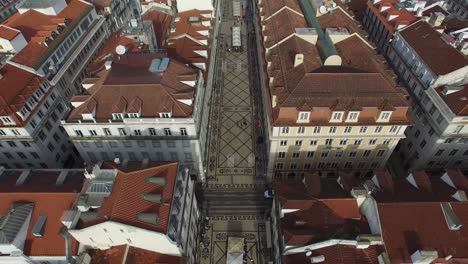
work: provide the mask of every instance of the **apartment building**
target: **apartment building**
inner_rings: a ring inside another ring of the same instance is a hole
[[[107,27],[113,32],[118,30],[122,28],[128,27],[130,24],[130,20],[133,15],[130,8],[128,7],[133,0],[113,0],[109,1],[97,0],[86,0],[95,5],[98,13],[106,18]]]
[[[35,74],[47,78],[51,85],[56,87],[58,92],[67,99],[81,91],[81,81],[85,75],[84,69],[87,63],[100,47],[109,34],[108,30],[105,25],[105,19],[98,15],[90,3],[79,0],[66,1],[64,0],[42,1],[25,0],[19,5],[17,13],[2,23],[2,31],[10,31],[6,38],[0,37],[1,47],[0,52],[7,52],[13,54],[7,63]]]
[[[408,103],[404,89],[397,86],[394,73],[386,64],[384,58],[375,54],[370,44],[362,37],[364,33],[348,13],[338,6],[328,13],[319,13],[308,1],[288,2],[263,0],[259,5],[259,13],[263,42],[263,58],[266,62],[265,76],[267,91],[266,107],[268,115],[269,143],[268,175],[281,179],[286,178],[293,179],[300,178],[302,173],[312,170],[319,169],[332,173],[338,169],[346,169],[359,173],[385,166],[387,160],[400,139],[404,137],[404,132],[410,121],[407,116]]]
[[[1,222],[0,263],[16,263],[20,264],[37,263],[52,263],[63,264],[72,263],[77,256],[79,244],[67,233],[67,229],[75,224],[78,219],[73,212],[73,204],[78,200],[79,194],[85,182],[84,169],[11,169],[0,168],[0,197],[1,201],[0,206]]]
[[[467,143],[468,133],[468,117],[466,96],[468,92],[468,61],[466,56],[443,40],[443,36],[429,24],[422,20],[396,33],[388,54],[391,62],[405,84],[411,96],[411,109],[410,114],[414,122],[414,126],[406,131],[407,139],[402,142],[398,152],[395,167],[401,168],[400,172],[404,174],[410,169],[441,169],[449,167],[468,168],[468,147]]]
[[[0,1],[0,23],[12,15],[17,11],[16,6],[19,2],[19,0],[4,0]]]
[[[214,11],[214,6],[216,6],[215,1],[211,0],[202,0],[194,2],[195,1],[189,0],[175,0],[176,4],[177,12],[184,12],[184,11],[196,9],[201,10],[209,10],[213,12],[214,15],[215,9]]]
[[[447,9],[452,13],[460,20],[466,20],[468,17],[468,2],[465,0],[451,0],[445,2],[446,4]]]
[[[69,113],[68,98],[81,91],[81,81],[85,74],[85,66],[108,35],[103,18],[97,15],[91,4],[78,0],[69,1],[55,0],[53,1],[23,1],[18,7],[18,12],[0,25],[0,48],[8,55],[0,70],[0,86],[5,89],[0,90],[1,101],[0,148],[1,164],[6,167],[28,168],[71,166],[79,161],[67,134],[60,126],[60,121]]]
[[[117,246],[126,245],[161,254],[184,257],[188,264],[198,263],[196,259],[196,251],[199,217],[199,213],[194,191],[195,177],[191,177],[189,169],[174,163],[154,163],[146,161],[137,163],[104,163],[86,171],[87,184],[79,196],[77,203],[77,208],[80,216],[78,225],[69,230],[70,235],[75,239],[85,248],[104,250]]]
[[[107,56],[93,76],[84,80],[83,85],[87,92],[71,99],[71,103],[74,107],[62,124],[83,159],[87,162],[93,162],[118,158],[122,161],[141,161],[147,159],[154,161],[178,161],[193,168],[194,172],[203,175],[203,165],[206,148],[208,105],[205,95],[203,75],[198,71],[175,60],[167,57],[165,53],[143,53],[129,52],[123,55],[115,54],[115,58]]]

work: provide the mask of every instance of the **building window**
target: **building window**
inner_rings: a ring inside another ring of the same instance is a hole
[[[303,141],[301,140],[296,140],[295,145],[296,146],[301,146]]]
[[[139,114],[137,113],[129,113],[127,114],[129,118],[139,118]]]
[[[349,112],[348,116],[346,121],[349,122],[356,122],[358,119],[359,112]]]
[[[390,111],[382,111],[380,114],[379,118],[378,118],[377,122],[388,122],[391,116],[392,112]]]
[[[333,112],[331,122],[341,122],[343,117],[343,112]]]
[[[344,130],[344,133],[351,133],[352,129],[352,127],[350,126],[346,126]]]
[[[16,129],[12,129],[13,134],[16,135],[20,135],[20,132]]]
[[[329,154],[329,151],[322,151],[321,156],[323,158],[327,158]]]
[[[453,138],[449,138],[445,139],[444,143],[452,143],[453,142]]]
[[[163,118],[170,118],[171,117],[171,113],[160,113],[160,117]]]
[[[124,128],[118,128],[119,134],[121,136],[126,136],[127,134]]]
[[[169,149],[170,148],[175,148],[175,141],[171,140],[168,140],[166,143]]]
[[[335,157],[340,158],[343,156],[343,151],[342,150],[338,150],[337,152],[336,150]]]
[[[442,121],[443,119],[443,117],[440,113],[436,120],[439,125]]]
[[[458,149],[454,149],[450,151],[449,156],[453,156],[457,154],[456,153],[458,152]]]
[[[425,140],[422,140],[421,144],[420,142],[420,148],[424,148],[427,143]]]
[[[305,127],[298,127],[297,133],[300,134],[304,134],[305,132]]]
[[[421,131],[417,130],[414,135],[416,139],[417,138],[420,136],[420,132]]]
[[[76,136],[84,137],[83,136],[83,134],[81,130],[74,130]]]
[[[346,145],[347,143],[347,139],[341,139],[339,144],[342,145]]]
[[[30,143],[25,141],[21,141],[22,145],[25,147],[31,147]]]
[[[141,136],[141,130],[137,129],[134,130],[134,135],[139,136]]]
[[[318,141],[316,140],[311,140],[310,143],[310,145],[317,145]]]
[[[329,128],[329,133],[333,133],[331,134],[336,133],[336,131],[337,127],[333,127],[335,126]]]
[[[353,150],[349,152],[349,157],[356,157],[357,153],[357,151],[355,150]]]
[[[280,142],[280,146],[287,146],[287,140],[281,140]]]
[[[367,126],[363,126],[361,127],[359,132],[362,133],[366,133],[368,127]]]
[[[360,145],[362,143],[362,139],[356,139],[354,143],[354,145]]]
[[[112,134],[109,128],[103,128],[104,134],[107,136],[111,136]]]
[[[297,164],[295,163],[290,163],[290,169],[297,169]]]
[[[307,170],[311,168],[311,164],[309,163],[305,163],[304,166],[304,170]]]
[[[113,113],[112,116],[113,120],[122,120],[123,118],[123,114],[121,113]]]
[[[283,169],[284,164],[281,162],[279,162],[275,164],[275,168],[278,169]]]
[[[392,126],[391,127],[389,131],[390,133],[394,133],[397,132],[398,128],[399,127],[394,125]]]
[[[308,151],[307,154],[307,158],[312,158],[313,157],[315,152],[313,151]]]
[[[300,154],[300,152],[294,152],[293,151],[292,158],[299,158]]]
[[[314,127],[313,132],[315,134],[319,134],[321,131],[321,127]]]
[[[435,154],[435,156],[441,156],[443,154],[444,150],[442,149],[441,149],[437,150],[437,152]]]
[[[180,128],[180,132],[182,136],[187,136],[187,132],[186,128]]]
[[[377,139],[370,139],[369,141],[369,145],[375,145],[377,141]]]
[[[298,122],[305,122],[309,121],[309,112],[300,112],[299,115]]]
[[[325,144],[328,145],[332,145],[333,141],[333,139],[326,139]]]
[[[391,139],[385,139],[383,142],[384,145],[389,145],[391,141]]]
[[[371,150],[365,150],[363,153],[363,157],[367,157],[370,156],[371,152]]]
[[[384,155],[385,151],[386,150],[378,150],[377,155],[377,157],[382,157]]]
[[[459,133],[461,132],[464,127],[463,125],[460,125],[456,127],[454,131],[454,133],[458,134]]]
[[[431,126],[428,133],[429,135],[430,136],[434,136],[432,135],[436,132],[435,131]]]
[[[289,127],[282,127],[282,134],[288,134],[289,132]]]
[[[375,129],[375,133],[380,133],[382,131],[383,127],[381,126],[377,126]]]
[[[94,130],[89,130],[89,134],[92,136],[97,136],[97,132]]]
[[[279,152],[278,154],[278,158],[285,158],[286,154],[286,152]]]
[[[156,130],[153,128],[149,128],[149,131],[150,135],[154,136],[158,135],[156,133]]]
[[[167,136],[171,136],[172,134],[170,128],[164,128],[165,135]]]

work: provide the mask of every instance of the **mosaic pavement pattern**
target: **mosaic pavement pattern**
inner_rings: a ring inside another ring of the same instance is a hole
[[[259,216],[219,216],[215,217],[211,217],[202,240],[200,246],[197,259],[200,264],[225,264],[226,262],[227,241],[229,236],[240,237],[244,237],[247,245],[247,258],[249,263],[263,264],[263,249],[266,244],[265,224]]]

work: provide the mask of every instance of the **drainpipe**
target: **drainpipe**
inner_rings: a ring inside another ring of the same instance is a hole
[[[60,231],[60,235],[64,238],[65,242],[65,251],[66,259],[68,264],[74,264],[75,262],[75,261],[72,256],[71,241],[70,235],[65,227],[61,227],[63,228]]]

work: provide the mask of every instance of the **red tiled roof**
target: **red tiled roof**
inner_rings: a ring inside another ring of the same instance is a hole
[[[283,232],[286,244],[292,246],[304,245],[309,243],[313,243],[329,239],[333,235],[334,238],[349,236],[354,236],[369,232],[369,228],[366,222],[359,220],[361,216],[355,199],[330,199],[328,200],[315,200],[309,208],[285,214],[281,221],[281,228]]]
[[[395,28],[398,23],[403,23],[401,24],[409,25],[416,21],[417,17],[413,13],[409,11],[405,8],[398,8],[394,5],[400,2],[398,0],[382,0],[375,4],[373,4],[371,0],[367,2],[369,9],[373,12],[386,28],[389,32],[393,33],[397,30]],[[390,12],[392,15],[396,15],[398,16],[390,21],[386,18]],[[380,12],[380,6],[386,6],[390,8],[388,8],[382,12]]]
[[[453,113],[459,116],[468,116],[468,84],[465,84],[460,90],[446,95],[443,92],[445,87],[438,87],[435,89],[439,95],[445,102],[449,108],[453,111]]]
[[[437,75],[443,75],[464,67],[468,65],[468,58],[455,48],[445,43],[441,38],[441,34],[434,29],[431,25],[424,21],[419,21],[400,31],[400,34],[418,55],[427,66]]]
[[[167,69],[162,73],[152,73],[148,70],[152,60],[158,58],[162,58],[166,54],[132,53],[127,53],[118,60],[114,61],[110,70],[104,69],[96,74],[97,79],[94,82],[94,86],[87,91],[90,95],[88,100],[81,105],[71,111],[68,120],[78,120],[82,118],[80,114],[89,112],[89,104],[97,103],[95,115],[95,119],[107,119],[112,118],[112,113],[124,113],[126,107],[130,108],[133,100],[141,100],[141,109],[140,113],[141,117],[159,117],[159,113],[166,112],[171,112],[173,117],[187,117],[191,115],[193,110],[193,106],[177,101],[186,99],[189,100],[194,99],[195,92],[195,88],[181,82],[184,81],[196,81],[198,72],[194,69],[172,59],[170,61]],[[155,105],[154,102],[160,102]]]
[[[158,45],[159,48],[163,47],[164,43],[165,43],[168,32],[172,22],[173,17],[170,15],[166,13],[154,10],[151,10],[142,15],[142,20],[146,21],[147,20],[152,21]]]
[[[454,258],[468,258],[468,227],[466,224],[468,221],[468,203],[464,202],[456,202],[450,203],[454,212],[464,225],[458,230],[449,230],[439,202],[432,202],[430,203],[402,203],[396,204],[390,203],[378,204],[378,210],[384,244],[388,254],[392,263],[407,263],[411,262],[411,255],[417,250],[436,250],[441,258],[451,255]]]
[[[5,215],[9,211],[11,203],[18,201],[25,201],[34,203],[32,215],[27,232],[24,248],[24,254],[28,256],[65,256],[65,239],[60,235],[60,231],[63,226],[61,219],[63,212],[72,208],[72,205],[78,197],[78,193],[0,193],[0,214]],[[47,219],[44,230],[44,235],[41,237],[33,237],[32,230],[40,215],[46,215]],[[78,242],[71,237],[72,245],[72,255],[76,256],[78,249]]]
[[[17,170],[13,169],[11,170],[7,170],[1,173],[0,178],[1,183],[0,188],[0,193],[76,193],[81,191],[85,178],[83,170],[72,170],[68,171],[66,178],[60,185],[56,185],[56,182],[62,170],[32,170],[24,183],[20,185],[15,185],[18,179],[25,170]]]
[[[70,32],[74,29],[76,25],[82,17],[93,9],[92,5],[84,1],[76,0],[68,1],[68,5],[56,16],[49,16],[31,9],[21,15],[19,11],[2,23],[5,25],[17,29],[22,33],[28,43],[29,44],[13,57],[12,61],[27,66],[36,68],[42,64],[44,58],[43,57],[48,51],[52,51],[64,38]],[[68,19],[69,23],[61,33],[50,43],[46,46],[33,41],[34,38],[45,32],[49,32],[57,29],[58,25],[63,23],[64,19]]]
[[[0,80],[0,115],[4,116],[13,115],[22,108],[45,79],[29,72],[6,63],[0,70],[2,77]],[[18,115],[18,120],[20,120]]]
[[[107,197],[102,207],[97,210],[99,214],[98,219],[88,222],[83,223],[82,227],[90,226],[107,221],[113,221],[145,229],[162,233],[166,233],[169,217],[170,206],[172,199],[177,172],[177,163],[154,163],[145,169],[134,167],[130,164],[125,170],[118,165],[112,164],[105,164],[104,167],[113,167],[120,170],[116,177],[111,195]],[[160,224],[150,224],[145,222],[139,221],[136,217],[138,213],[155,213],[159,214]],[[165,204],[158,204],[142,199],[141,193],[154,193],[161,194]],[[147,182],[147,178],[152,176],[163,177],[166,179],[167,183],[165,187],[158,186]]]
[[[0,38],[5,39],[10,41],[14,39],[18,34],[21,34],[21,32],[15,29],[4,25],[0,25]]]
[[[379,263],[378,256],[386,250],[381,246],[371,246],[365,249],[358,249],[354,246],[342,245],[334,245],[332,246],[326,247],[314,250],[312,256],[321,256],[325,257],[325,261],[319,263],[326,264],[375,264]],[[296,264],[309,263],[310,261],[306,256],[305,251],[304,253],[300,253],[288,255],[283,257],[283,264]]]
[[[141,264],[167,263],[168,264],[182,264],[186,261],[181,257],[166,255],[151,251],[139,248],[133,247],[129,247],[126,255],[125,252],[128,246],[123,244],[122,246],[118,246],[105,250],[93,249],[88,252],[91,256],[91,264],[112,264],[117,263],[128,264],[132,264],[136,263]]]

